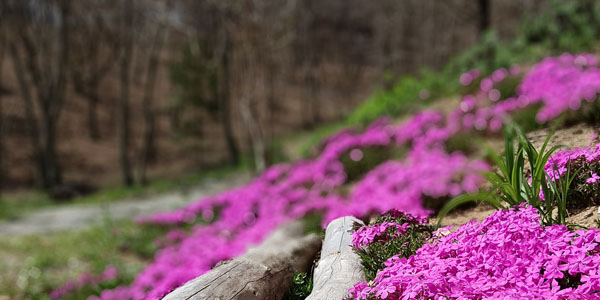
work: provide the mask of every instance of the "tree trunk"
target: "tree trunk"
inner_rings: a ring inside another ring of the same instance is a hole
[[[88,133],[91,140],[96,141],[100,140],[100,134],[98,126],[97,107],[99,102],[99,98],[97,90],[97,87],[92,87],[93,91],[88,98],[88,123]]]
[[[266,161],[267,165],[273,164],[275,159],[275,154],[276,149],[274,149],[275,129],[277,126],[275,117],[277,112],[276,95],[276,73],[277,71],[273,62],[269,62],[267,71],[268,73],[267,79],[268,78],[267,86],[268,94],[267,98],[268,120],[269,128],[265,129],[267,130],[266,137],[268,148],[266,152]]]
[[[4,143],[4,124],[3,107],[3,103],[2,99],[4,95],[3,84],[3,79],[2,75],[3,65],[5,60],[6,48],[6,39],[3,31],[0,28],[0,192],[4,184],[4,163],[5,159],[4,156],[5,154],[3,145]],[[1,22],[0,26],[2,26]]]
[[[46,105],[42,105],[42,144],[44,148],[44,159],[46,166],[46,183],[45,188],[52,188],[58,185],[62,184],[62,174],[57,154],[56,145],[57,134],[56,129],[58,121],[66,93],[67,79],[67,73],[69,61],[70,49],[69,45],[71,4],[69,0],[62,0],[60,3],[61,17],[61,27],[59,45],[60,49],[58,54],[57,63],[57,77],[54,85],[47,91],[48,95],[48,99],[38,99],[42,102],[46,101]]]
[[[484,36],[482,35],[489,29],[490,25],[490,13],[491,15],[490,8],[490,1],[488,0],[478,0],[479,22],[479,30],[480,36]]]
[[[219,106],[220,119],[223,130],[227,148],[229,153],[231,164],[235,166],[239,165],[239,151],[234,138],[231,119],[230,104],[230,89],[229,91],[230,71],[229,59],[230,51],[230,42],[228,36],[227,38],[225,48],[222,55],[222,59],[220,76]]]
[[[60,168],[58,164],[56,152],[56,119],[47,113],[43,114],[41,133],[43,149],[43,160],[45,164],[44,184],[44,189],[50,189],[62,183],[62,178]]]
[[[62,183],[61,169],[59,164],[56,146],[57,134],[56,129],[66,94],[67,80],[67,71],[69,66],[71,13],[71,0],[61,0],[56,3],[60,12],[57,16],[60,22],[60,26],[56,37],[52,39],[38,39],[36,27],[18,26],[14,31],[16,35],[14,41],[9,44],[18,85],[24,102],[25,116],[28,128],[28,134],[32,144],[34,159],[38,167],[38,182],[44,189],[50,189]],[[57,51],[43,51],[52,46],[47,43],[55,43],[58,47]],[[39,109],[39,120],[37,119],[34,99]],[[33,90],[36,94],[35,98],[30,94]],[[32,24],[37,25],[30,15]]]
[[[304,235],[303,226],[301,222],[296,221],[288,224],[278,229],[258,247],[252,248],[244,255],[225,262],[216,266],[213,270],[187,283],[164,297],[163,300],[197,300],[204,299],[208,300],[219,299],[244,300],[281,299],[289,288],[294,272],[306,271],[314,258],[321,244],[320,238],[316,234]]]
[[[46,184],[45,179],[46,170],[42,152],[42,148],[39,142],[39,131],[37,119],[35,118],[32,97],[28,85],[26,76],[24,72],[24,64],[21,59],[19,52],[15,44],[11,44],[9,48],[13,63],[14,70],[21,96],[23,100],[24,113],[26,122],[27,134],[31,143],[34,161],[37,166],[37,185],[42,186]]]
[[[352,230],[355,223],[363,225],[363,222],[353,217],[341,217],[330,222],[327,227],[324,241],[322,246],[320,258],[314,271],[313,280],[313,290],[306,300],[336,300],[343,299],[347,294],[349,289],[359,282],[366,281],[366,277],[358,255],[353,250],[351,246],[352,240]]]
[[[155,154],[154,142],[155,130],[155,114],[153,110],[154,87],[156,83],[156,77],[158,66],[158,56],[160,55],[164,41],[164,33],[165,29],[160,26],[157,30],[150,53],[147,69],[142,108],[144,119],[144,126],[142,147],[139,165],[139,180],[140,184],[146,184],[147,180],[146,175],[146,168],[152,158]]]
[[[123,184],[130,187],[133,183],[133,180],[129,158],[129,140],[130,136],[129,127],[129,99],[130,77],[130,63],[132,56],[133,33],[131,32],[133,29],[133,0],[124,0],[123,26],[121,34],[124,36],[123,43],[123,48],[120,57],[120,94],[118,106],[118,119],[119,157],[121,169]]]
[[[246,124],[250,137],[252,145],[254,158],[255,170],[260,173],[266,169],[266,162],[265,157],[266,149],[263,132],[260,129],[260,125],[258,124],[258,120],[255,116],[252,110],[252,99],[250,96],[246,96],[241,99],[240,104],[240,111],[242,118]]]
[[[310,100],[311,112],[312,113],[311,118],[310,125],[312,129],[321,122],[321,116],[318,95],[317,81],[316,74],[312,71],[316,69],[316,63],[310,71],[311,73],[309,79]]]

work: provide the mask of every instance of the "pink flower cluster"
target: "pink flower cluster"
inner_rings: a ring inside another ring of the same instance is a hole
[[[463,193],[469,193],[477,191],[479,185],[484,181],[481,174],[489,168],[484,162],[469,160],[462,154],[458,153],[448,154],[437,149],[426,151],[410,153],[405,161],[389,161],[380,165],[370,172],[359,182],[355,186],[350,196],[351,201],[344,207],[339,208],[343,214],[360,216],[375,212],[383,212],[394,209],[417,216],[428,216],[433,212],[423,207],[424,198],[441,199],[456,196]]]
[[[500,210],[479,223],[475,220],[461,226],[454,232],[444,228],[435,233],[431,241],[407,259],[394,256],[385,263],[386,268],[379,272],[373,283],[358,283],[349,291],[350,299],[552,299],[600,299],[600,229],[581,230],[572,232],[564,226],[557,225],[546,227],[540,225],[539,216],[534,208],[521,206],[510,210]]]
[[[543,107],[536,117],[539,122],[544,122],[556,117],[569,109],[574,110],[578,110],[581,106],[583,100],[590,102],[594,101],[600,89],[600,68],[598,68],[598,61],[596,57],[590,54],[580,54],[576,55],[568,54],[564,54],[558,57],[547,58],[535,66],[524,79],[519,89],[521,97],[525,97],[531,103],[542,103]]]
[[[587,164],[600,162],[600,144],[586,148],[576,148],[559,151],[550,157],[544,169],[550,176],[552,180],[559,178],[567,172],[569,163],[571,163],[573,168],[576,168],[575,163],[584,160]],[[590,174],[590,178],[595,178],[594,174]]]
[[[64,285],[52,291],[50,295],[51,299],[59,299],[63,297],[67,294],[74,291],[78,290],[86,286],[96,285],[100,283],[113,280],[117,278],[118,274],[117,269],[113,266],[107,266],[101,274],[97,275],[93,275],[88,273],[84,273],[79,276],[76,280],[71,280],[67,281]]]
[[[479,172],[488,168],[483,162],[470,160],[460,153],[446,154],[444,143],[458,132],[476,129],[497,131],[502,127],[504,117],[514,110],[525,107],[536,101],[542,101],[546,107],[557,107],[562,98],[541,94],[535,78],[547,89],[561,91],[562,87],[551,87],[567,82],[568,89],[578,91],[577,96],[587,95],[593,86],[600,87],[590,74],[594,68],[589,55],[584,55],[587,65],[578,69],[566,62],[549,69],[543,66],[552,61],[562,61],[566,58],[552,58],[545,60],[530,73],[520,88],[520,96],[503,100],[494,86],[506,78],[520,73],[517,68],[499,70],[480,81],[480,90],[476,95],[465,97],[457,110],[446,117],[442,113],[427,111],[419,114],[403,124],[395,125],[384,119],[377,120],[362,132],[345,129],[325,140],[321,146],[321,153],[314,159],[273,166],[249,184],[198,201],[182,209],[140,218],[139,223],[175,225],[203,219],[208,225],[197,225],[186,235],[176,231],[169,236],[178,243],[169,243],[157,253],[153,262],[139,274],[131,285],[101,292],[100,299],[158,299],[180,285],[208,271],[218,262],[241,254],[248,246],[258,243],[270,232],[284,222],[301,217],[312,211],[324,211],[326,221],[348,214],[359,216],[375,212],[381,213],[394,208],[415,214],[427,214],[423,204],[423,198],[441,198],[474,191],[481,180]],[[360,148],[402,146],[409,149],[404,161],[387,162],[374,169],[358,182],[348,195],[340,194],[341,187],[347,184],[347,175],[341,158],[348,154],[354,162],[363,159],[364,153]],[[538,72],[539,68],[549,71],[563,73],[579,78],[562,81],[555,77]],[[581,64],[579,56],[573,56],[573,61]],[[478,74],[473,71],[470,75],[473,81]]]
[[[460,84],[464,86],[468,86],[470,84],[479,77],[480,73],[478,69],[473,69],[471,70],[466,72],[460,75],[459,80]]]
[[[410,225],[409,223],[405,223],[401,225],[393,222],[383,222],[383,223],[366,226],[362,227],[352,233],[352,242],[355,247],[358,248],[371,243],[377,238],[384,236],[392,237],[396,237],[401,235],[406,232],[406,231]],[[393,232],[387,232],[389,228],[393,228]]]
[[[338,133],[323,145],[322,154],[315,159],[273,166],[247,185],[197,202],[173,212],[158,214],[138,219],[142,223],[165,224],[173,225],[193,221],[198,217],[210,222],[214,217],[214,212],[219,211],[218,219],[207,225],[196,225],[189,235],[184,236],[179,232],[172,234],[178,238],[179,243],[168,246],[158,252],[153,263],[140,273],[130,287],[103,292],[100,299],[157,299],[182,284],[208,271],[218,262],[239,255],[250,245],[260,242],[268,233],[287,220],[299,218],[312,211],[325,211],[325,222],[347,214],[364,215],[370,212],[384,212],[392,208],[399,207],[408,211],[427,213],[421,204],[424,196],[435,197],[454,194],[475,188],[479,180],[479,171],[487,167],[481,162],[471,162],[463,155],[458,153],[449,155],[442,150],[443,143],[450,135],[450,131],[444,131],[444,117],[438,113],[426,112],[401,125],[393,125],[384,119],[376,121],[360,134],[348,130]],[[412,148],[408,155],[412,159],[404,164],[396,165],[388,163],[396,169],[384,180],[390,189],[388,193],[369,198],[364,197],[365,189],[379,172],[367,175],[347,198],[335,190],[346,182],[346,175],[341,157],[354,149],[411,144]],[[403,173],[405,183],[412,177],[412,187],[408,193],[392,177]]]

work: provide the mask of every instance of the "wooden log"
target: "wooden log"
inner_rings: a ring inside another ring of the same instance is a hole
[[[353,251],[351,246],[352,238],[352,229],[355,222],[363,226],[365,224],[356,218],[347,216],[336,219],[328,224],[321,252],[321,257],[314,271],[313,282],[313,290],[306,300],[339,300],[344,298],[347,294],[349,289],[357,283],[361,281],[367,281],[358,255]]]
[[[297,221],[288,224],[278,229],[260,245],[254,248],[250,248],[244,255],[222,263],[209,272],[192,280],[165,296],[162,300],[188,300],[207,299],[214,300],[237,299],[241,300],[266,299],[281,299],[291,284],[291,280],[295,272],[305,272],[310,265],[321,245],[321,239],[315,234],[305,235],[302,223]]]

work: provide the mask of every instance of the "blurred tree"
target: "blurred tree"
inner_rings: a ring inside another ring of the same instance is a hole
[[[119,29],[121,40],[120,39],[121,49],[119,59],[119,64],[120,80],[119,84],[120,94],[118,104],[118,131],[119,159],[123,184],[128,186],[133,185],[134,181],[129,156],[130,134],[129,115],[129,111],[131,76],[131,62],[133,53],[134,33],[134,0],[122,0],[122,12]]]
[[[484,33],[488,30],[489,30],[491,22],[491,17],[490,0],[478,0],[479,22],[479,28],[478,26],[480,36],[483,37]]]
[[[169,13],[166,2],[162,1],[156,1],[145,7],[152,9],[155,18],[149,21],[144,31],[149,36],[148,45],[145,49],[148,49],[146,69],[142,100],[142,111],[144,122],[142,137],[142,143],[140,151],[138,166],[138,182],[145,185],[147,181],[146,174],[146,169],[148,164],[155,158],[156,150],[154,146],[155,134],[156,129],[155,124],[154,94],[157,78],[157,74],[159,66],[159,59],[166,41],[169,30]]]
[[[4,103],[3,98],[5,94],[8,94],[8,92],[4,87],[4,77],[3,68],[6,56],[7,48],[6,27],[3,21],[5,19],[3,18],[5,11],[5,4],[1,3],[0,6],[0,189],[2,188],[4,176],[4,160],[5,155],[4,142],[4,123],[3,110]]]
[[[73,32],[73,37],[69,43],[72,50],[70,70],[74,91],[85,99],[88,104],[87,118],[88,132],[91,139],[97,141],[100,137],[97,114],[97,109],[100,99],[99,89],[102,81],[109,73],[116,62],[115,58],[118,54],[119,41],[115,26],[111,26],[112,14],[103,6],[104,2],[95,0],[77,1],[74,8],[77,12],[73,18],[73,25],[78,29]]]
[[[68,65],[71,53],[69,45],[70,37],[71,0],[34,1],[6,0],[4,3],[11,28],[11,36],[10,51],[16,75],[24,102],[25,112],[36,163],[38,170],[38,181],[41,186],[48,189],[61,184],[62,180],[61,169],[57,158],[56,145],[57,136],[56,127],[66,94]],[[39,111],[39,117],[35,112],[37,107]]]
[[[239,165],[239,150],[233,132],[231,109],[231,76],[231,59],[233,48],[232,36],[234,31],[232,16],[232,6],[226,2],[216,1],[189,1],[183,3],[186,13],[182,16],[184,26],[188,29],[187,44],[184,48],[180,60],[171,67],[171,78],[178,88],[179,95],[175,104],[175,110],[178,115],[189,107],[196,107],[216,117],[221,126],[231,165]],[[202,120],[197,118],[192,120],[201,124],[194,124],[192,129],[188,124],[184,130],[188,133],[192,132],[200,137],[202,133],[201,125]],[[189,124],[185,119],[182,123]]]

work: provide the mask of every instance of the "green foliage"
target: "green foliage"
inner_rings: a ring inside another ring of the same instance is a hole
[[[373,280],[377,274],[378,271],[384,268],[384,263],[390,258],[397,255],[408,258],[412,255],[431,237],[433,230],[432,226],[425,224],[421,224],[410,216],[397,211],[392,211],[376,218],[370,225],[380,224],[386,222],[392,222],[401,225],[406,223],[410,224],[406,232],[398,236],[396,235],[397,229],[394,227],[387,228],[386,234],[377,238],[371,243],[360,248],[354,247],[354,250],[359,256],[368,280]]]
[[[569,191],[567,198],[566,205],[568,209],[579,208],[583,208],[591,206],[596,206],[600,205],[600,184],[595,183],[593,184],[588,183],[585,181],[593,175],[591,174],[600,174],[600,161],[587,162],[585,158],[581,157],[571,161],[570,166],[572,169],[580,171],[574,175],[572,187]]]
[[[445,148],[448,153],[452,153],[458,151],[468,155],[474,154],[480,151],[480,146],[483,142],[483,137],[477,132],[458,132],[450,137],[445,143]]]
[[[177,132],[180,137],[193,136],[202,136],[203,132],[202,121],[204,117],[216,117],[220,108],[219,96],[224,91],[221,91],[220,73],[222,72],[222,61],[215,60],[214,47],[203,40],[199,39],[183,47],[180,60],[170,65],[170,78],[176,91],[170,108],[177,121],[176,126]]]
[[[307,213],[301,220],[304,226],[304,233],[309,234],[314,233],[324,238],[325,230],[322,225],[323,219],[323,212],[317,211]]]
[[[548,135],[541,149],[537,151],[529,139],[517,127],[509,126],[505,131],[505,147],[504,156],[501,158],[492,151],[488,152],[498,170],[487,173],[485,177],[492,185],[492,191],[458,196],[446,204],[438,214],[438,227],[443,218],[453,209],[462,204],[475,201],[480,201],[491,205],[497,208],[505,208],[505,204],[510,207],[526,203],[536,208],[540,214],[542,224],[546,225],[559,224],[566,224],[566,218],[567,200],[570,188],[577,172],[571,172],[570,164],[566,175],[557,180],[549,180],[549,176],[544,169],[550,156],[562,146],[558,145],[548,148],[548,143],[553,133]],[[557,216],[552,215],[555,208],[558,212]],[[529,170],[525,172],[527,161],[529,165]],[[545,200],[539,196],[542,191]]]
[[[520,128],[525,132],[529,132],[540,129],[545,128],[547,124],[541,124],[536,120],[536,116],[540,109],[541,105],[531,105],[527,107],[518,110],[512,114],[512,121]]]
[[[590,51],[597,42],[597,32],[600,32],[600,2],[591,0],[565,1],[551,0],[547,8],[539,13],[525,17],[516,36],[509,42],[501,41],[494,31],[487,32],[477,44],[452,58],[447,65],[438,72],[423,72],[416,76],[401,77],[391,89],[377,91],[348,117],[348,124],[365,124],[385,115],[396,117],[413,112],[423,105],[445,96],[450,96],[455,93],[466,94],[473,93],[478,86],[477,81],[466,87],[459,86],[458,81],[460,74],[476,67],[484,76],[499,68],[507,68],[517,63],[536,61],[545,56],[565,52]],[[499,85],[502,98],[513,96],[519,78],[507,80]],[[429,97],[425,100],[419,100],[419,91],[428,91]]]
[[[306,299],[311,292],[313,287],[312,274],[312,270],[308,273],[299,272],[295,274],[292,279],[292,284],[289,290],[284,297],[283,300],[301,300]]]
[[[585,0],[569,1],[551,0],[546,10],[540,15],[534,18],[529,18],[522,25],[519,38],[527,45],[536,44],[548,49],[560,51],[588,51],[596,45],[597,41],[597,34],[600,29],[600,2],[593,0]]]
[[[380,90],[376,92],[362,105],[351,114],[347,119],[347,123],[352,124],[367,124],[382,116],[396,116],[416,111],[424,105],[430,103],[435,99],[442,95],[446,94],[458,85],[455,81],[447,80],[446,77],[434,72],[423,71],[419,77],[407,76],[400,78],[394,86],[388,90]]]
[[[307,155],[320,140],[340,128],[347,126],[364,125],[382,116],[390,116],[396,118],[409,114],[443,97],[450,97],[457,94],[463,95],[475,92],[479,85],[477,80],[465,88],[457,82],[460,74],[476,67],[484,77],[499,68],[507,68],[517,63],[534,62],[548,55],[553,55],[565,52],[590,51],[597,42],[596,32],[600,32],[600,1],[584,0],[571,1],[551,0],[547,8],[536,14],[525,16],[517,34],[510,42],[500,40],[495,32],[491,31],[485,34],[480,42],[452,58],[447,65],[437,72],[423,71],[415,76],[409,75],[399,78],[391,88],[377,90],[343,122],[319,131],[310,140],[304,148],[303,154]],[[543,127],[535,120],[535,108],[528,108],[516,114],[515,121],[525,132]],[[508,78],[497,86],[503,98],[512,97],[521,78]],[[583,118],[594,123],[600,122],[600,115],[594,110]],[[386,83],[394,79],[390,72],[385,72],[384,77]],[[427,98],[421,100],[418,94],[426,90]]]
[[[0,196],[0,220],[14,220],[20,218],[25,213],[30,210],[38,209],[58,204],[50,198],[47,194],[40,191],[34,191],[36,190],[28,192],[22,192],[11,195],[7,195],[7,194]]]
[[[511,46],[502,42],[494,31],[490,31],[484,34],[484,35],[479,43],[451,59],[447,66],[444,68],[443,72],[454,75],[453,81],[457,81],[460,74],[469,70],[476,68],[480,71],[482,75],[489,74],[493,71],[502,67],[507,68],[516,63],[519,57],[515,57]],[[477,89],[479,84],[471,84]]]
[[[330,124],[323,126],[319,127],[311,131],[307,138],[307,141],[303,143],[300,152],[302,157],[309,157],[319,152],[315,152],[324,139],[333,134],[347,127],[347,123],[339,122],[337,123]]]
[[[170,74],[171,80],[178,89],[177,104],[181,105],[190,104],[197,107],[203,108],[210,112],[215,112],[218,108],[217,96],[218,90],[218,69],[219,65],[211,59],[212,55],[211,46],[198,39],[198,42],[187,45],[182,51],[181,60],[171,65]]]
[[[392,154],[392,150],[391,147],[373,146],[374,147],[358,148],[349,151],[343,155],[340,160],[344,166],[344,170],[347,175],[347,182],[352,182],[357,180],[383,162],[391,158]],[[351,151],[356,151],[354,150],[362,152],[362,158],[356,161],[352,160],[350,156]]]

